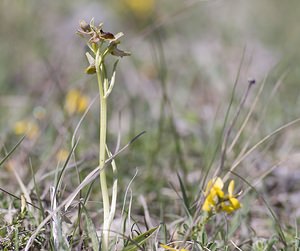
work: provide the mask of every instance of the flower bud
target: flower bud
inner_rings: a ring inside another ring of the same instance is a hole
[[[90,25],[85,21],[83,20],[81,20],[79,24],[81,29],[86,32],[89,32],[91,29]]]

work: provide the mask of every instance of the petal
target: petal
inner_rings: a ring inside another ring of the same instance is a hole
[[[160,246],[166,250],[172,251],[176,251],[178,250],[167,245],[161,243]]]
[[[224,193],[221,189],[217,188],[213,189],[215,190],[216,194],[219,198],[223,198],[224,197]]]
[[[233,196],[234,186],[234,180],[231,180],[228,186],[228,191],[229,197],[232,197]]]
[[[221,210],[224,211],[229,214],[233,212],[234,211],[236,210],[231,206],[225,204],[223,205],[222,203],[221,208]]]
[[[124,51],[121,50],[116,47],[115,47],[113,51],[111,51],[111,54],[115,56],[121,57],[126,56],[130,56],[131,54],[130,52]]]
[[[207,197],[209,198],[205,198],[207,199],[205,200],[203,205],[202,208],[203,211],[207,211],[207,212],[211,211],[211,210],[214,205],[214,203],[211,199],[211,197]]]
[[[224,184],[221,178],[219,177],[218,176],[214,183],[214,187],[216,187],[220,189],[222,189],[224,185]]]
[[[213,186],[213,180],[209,180],[206,186],[206,188],[204,194],[207,196],[210,192]]]
[[[241,208],[241,205],[238,199],[234,198],[229,198],[230,202],[232,206],[235,210]]]
[[[208,197],[209,197],[213,198],[217,196],[217,190],[215,189],[211,189],[207,196]]]
[[[108,32],[104,32],[101,28],[100,30],[100,34],[101,33],[100,37],[105,40],[114,40],[115,38],[115,37],[112,33]]]
[[[206,199],[202,207],[202,210],[205,211],[209,212],[211,209],[210,204]]]
[[[86,21],[82,20],[80,22],[80,28],[85,32],[87,32],[91,30],[91,27],[90,26]]]

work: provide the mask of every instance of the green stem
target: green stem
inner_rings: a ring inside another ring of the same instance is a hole
[[[105,166],[106,154],[106,142],[107,120],[107,101],[104,96],[103,81],[106,77],[100,75],[104,73],[101,68],[102,64],[103,64],[102,59],[96,56],[96,64],[97,78],[99,90],[100,100],[100,124],[99,155],[100,182],[102,196],[104,215],[103,225],[102,240],[102,248],[104,251],[108,250],[109,232],[109,224],[108,224],[110,208],[109,195],[107,186]]]

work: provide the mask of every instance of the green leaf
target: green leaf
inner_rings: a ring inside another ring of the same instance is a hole
[[[99,240],[97,234],[96,229],[88,212],[84,206],[82,206],[83,211],[86,218],[86,226],[87,234],[90,238],[92,243],[92,247],[94,251],[96,251],[100,250],[99,247]]]
[[[207,245],[208,239],[207,233],[204,231],[202,233],[202,238],[201,239],[202,243],[204,246]]]
[[[85,54],[87,58],[89,64],[91,65],[95,65],[95,60],[93,56],[88,52],[85,53],[87,54]]]
[[[141,245],[147,241],[152,234],[152,233],[156,231],[158,227],[156,227],[146,231],[146,232],[139,235],[133,239],[129,239],[130,244],[125,247],[124,247],[123,251],[135,251],[139,249]]]
[[[106,92],[104,97],[107,98],[111,92],[113,88],[115,83],[116,69],[117,65],[119,61],[120,60],[116,60],[116,62],[114,63],[112,76],[110,81],[109,83],[109,87],[107,91]]]
[[[190,210],[189,200],[188,198],[184,184],[179,174],[177,172],[177,176],[180,184],[180,188],[182,193],[183,200],[186,211],[188,214],[188,216],[191,216],[192,214]]]
[[[217,244],[212,242],[208,244],[207,247],[209,250],[214,251],[217,249]]]
[[[276,239],[272,239],[268,241],[266,247],[264,249],[265,251],[269,251],[273,250],[273,247],[276,242],[277,242]]]

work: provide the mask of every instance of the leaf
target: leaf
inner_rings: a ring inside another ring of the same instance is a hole
[[[85,54],[87,58],[89,64],[91,65],[95,65],[95,60],[89,52],[85,52],[87,53]]]
[[[115,83],[116,69],[117,65],[119,61],[118,59],[114,64],[113,68],[113,72],[110,82],[109,87],[105,94],[104,98],[107,98],[111,92],[113,88]]]
[[[133,239],[129,239],[129,243],[130,242],[132,243],[128,245],[121,251],[135,251],[139,249],[141,245],[145,243],[150,237],[158,228],[158,226],[147,231],[142,234],[139,235]]]
[[[131,53],[127,51],[123,51],[123,50],[117,48],[117,44],[116,43],[112,45],[112,47],[111,54],[115,56],[121,57],[126,56],[130,56],[131,54]]]
[[[179,174],[177,172],[177,176],[180,184],[180,187],[182,194],[184,205],[186,210],[190,217],[191,214],[192,216],[191,210],[190,212],[190,207],[188,198],[185,187],[181,178]]]
[[[265,251],[269,251],[273,250],[273,247],[276,242],[277,242],[276,239],[272,239],[270,240],[269,240],[265,248],[264,249]]]
[[[89,52],[86,52],[86,55],[89,65],[85,70],[85,73],[89,74],[93,74],[96,73],[95,60]]]
[[[203,246],[207,245],[208,237],[206,232],[204,230],[202,233],[202,240],[201,240],[203,245],[205,245]]]
[[[95,226],[92,221],[88,212],[84,206],[82,204],[82,208],[84,212],[84,214],[86,218],[86,223],[87,233],[90,238],[92,243],[92,247],[94,251],[96,251],[100,250],[99,247],[99,241],[96,230]]]
[[[217,244],[213,242],[210,242],[207,246],[208,249],[212,251],[218,250],[217,249]]]
[[[124,34],[121,32],[117,33],[115,36],[116,41],[117,40],[123,36]]]

